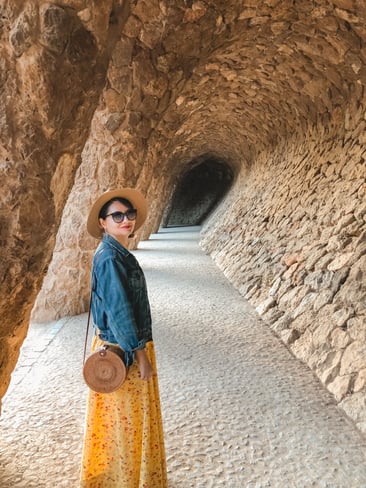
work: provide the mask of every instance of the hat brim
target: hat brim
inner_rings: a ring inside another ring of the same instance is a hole
[[[134,231],[138,230],[146,220],[147,214],[147,203],[145,198],[139,190],[128,188],[120,188],[122,189],[111,190],[104,193],[98,198],[91,208],[87,221],[87,230],[90,235],[99,239],[103,236],[103,230],[99,222],[99,213],[104,204],[110,200],[118,197],[127,199],[137,211],[136,221]]]

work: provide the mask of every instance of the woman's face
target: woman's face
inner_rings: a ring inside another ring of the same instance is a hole
[[[106,233],[118,240],[126,241],[128,239],[129,235],[133,233],[136,221],[134,220],[129,220],[125,215],[121,223],[115,223],[111,214],[115,212],[125,212],[130,209],[119,201],[113,201],[108,208],[107,215],[105,219],[100,218],[99,220],[100,224]]]

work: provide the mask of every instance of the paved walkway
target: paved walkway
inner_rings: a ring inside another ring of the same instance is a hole
[[[333,488],[366,488],[366,440],[336,405],[311,372],[288,351],[261,321],[252,308],[241,298],[211,261],[197,246],[198,228],[163,230],[141,244],[136,254],[146,273],[152,305],[166,443],[170,488],[292,488],[328,487]],[[0,424],[0,488],[77,488],[85,407],[86,389],[81,378],[81,367],[86,318],[84,314],[77,317],[65,318],[49,325],[33,325],[24,344],[20,360],[4,403]]]

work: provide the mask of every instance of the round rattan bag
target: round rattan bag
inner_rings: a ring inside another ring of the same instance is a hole
[[[123,351],[118,347],[108,345],[104,345],[89,356],[84,363],[83,370],[83,376],[86,383],[93,391],[100,393],[110,393],[116,391],[125,381],[127,374],[127,370],[123,360]]]

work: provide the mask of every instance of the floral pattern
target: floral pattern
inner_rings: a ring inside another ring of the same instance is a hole
[[[162,423],[157,375],[148,381],[142,381],[139,377],[139,371],[136,361],[129,368],[126,382],[114,393],[102,394],[89,390],[80,487],[85,488],[167,488],[166,466]],[[156,373],[156,364],[153,341],[146,344],[146,352]],[[92,350],[104,343],[99,338],[94,338]]]

